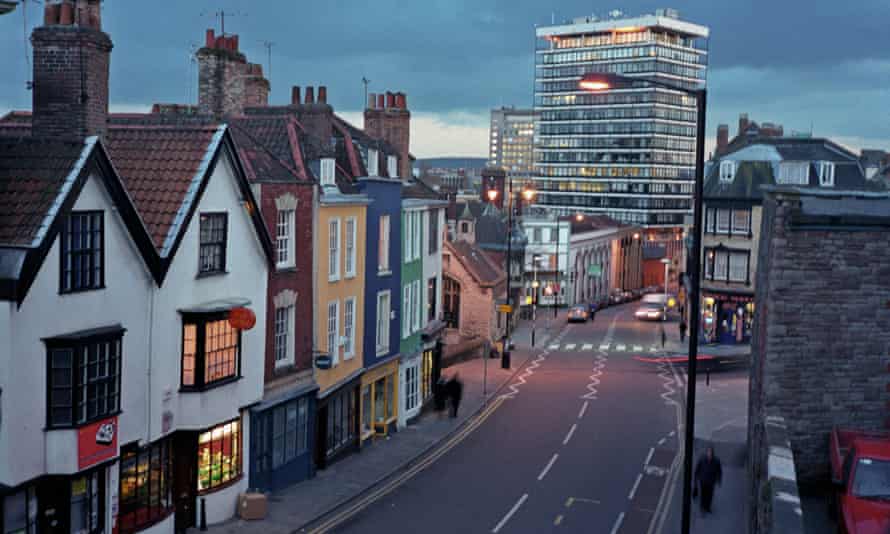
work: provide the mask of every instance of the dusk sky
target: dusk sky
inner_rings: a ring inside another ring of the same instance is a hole
[[[591,14],[603,15],[616,7],[631,15],[650,13],[661,7],[675,7],[683,19],[711,27],[710,44],[708,138],[713,138],[718,123],[729,123],[731,135],[736,133],[738,114],[746,111],[753,120],[781,123],[787,132],[811,130],[854,148],[890,148],[890,33],[886,29],[890,6],[886,0],[857,0],[850,2],[789,0],[726,2],[675,0],[671,3],[632,1],[609,3],[579,1],[537,2],[514,0],[356,0],[154,1],[117,0],[104,2],[103,25],[115,44],[111,65],[111,110],[144,111],[154,102],[191,102],[195,101],[196,67],[189,59],[192,48],[203,43],[205,29],[220,26],[213,12],[221,8],[234,14],[226,19],[226,30],[240,35],[241,48],[251,62],[268,63],[262,40],[272,41],[271,103],[286,103],[292,85],[325,85],[335,110],[360,127],[363,101],[362,75],[371,80],[369,92],[403,91],[413,114],[412,151],[417,156],[487,156],[489,109],[503,105],[532,106],[534,26]],[[24,88],[30,77],[28,36],[35,23],[42,20],[42,5],[27,1],[26,8],[0,18],[0,48],[3,52],[3,75],[0,79],[0,116],[11,109],[31,109],[31,94]]]

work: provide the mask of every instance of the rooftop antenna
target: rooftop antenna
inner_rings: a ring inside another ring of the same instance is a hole
[[[190,49],[187,68],[188,69],[187,84],[187,101],[190,105],[192,102],[192,91],[197,83],[195,79],[196,75],[196,70],[193,66],[197,63],[196,54],[198,47],[196,43],[190,41],[189,45]]]
[[[222,10],[219,10],[212,13],[216,17],[220,19],[221,28],[220,26],[221,35],[224,36],[226,35],[225,28],[225,20],[226,16],[246,16],[246,13],[242,12],[234,12]],[[200,16],[206,16],[212,14],[209,12],[202,11]]]
[[[368,86],[370,82],[371,81],[364,76],[362,78],[362,82],[364,86],[364,101],[363,106],[367,106],[368,100]]]
[[[269,82],[271,93],[272,67],[272,48],[275,43],[270,41],[262,40],[259,42],[266,48],[267,52],[267,79]]]

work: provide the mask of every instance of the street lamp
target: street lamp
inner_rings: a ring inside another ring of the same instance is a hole
[[[598,91],[635,86],[640,87],[652,86],[681,92],[695,98],[697,107],[696,120],[696,153],[693,224],[693,256],[690,263],[690,294],[689,348],[684,455],[684,482],[683,491],[682,534],[690,534],[692,477],[695,413],[696,374],[697,368],[698,337],[700,322],[700,284],[702,228],[702,204],[704,173],[704,153],[705,121],[707,89],[689,89],[651,79],[634,78],[610,73],[591,73],[584,76],[579,83],[579,89],[590,91]]]
[[[490,202],[495,203],[493,202],[497,199],[498,193],[499,192],[495,189],[489,189],[486,194]]]
[[[669,267],[672,261],[668,258],[662,258],[661,262],[664,266],[665,270],[664,283],[664,292],[663,315],[663,321],[666,321],[667,312],[668,294],[668,289]]]
[[[507,278],[506,290],[507,294],[506,299],[507,305],[511,307],[506,320],[505,334],[503,340],[502,368],[507,369],[510,367],[509,353],[511,329],[512,304],[513,304],[511,292],[512,272],[512,255],[514,198],[513,197],[513,177],[507,176],[507,188],[508,188],[506,205],[508,210],[507,239],[507,254],[505,259]],[[525,198],[530,199],[535,196],[536,191],[527,187],[521,192]],[[493,204],[498,195],[497,189],[488,189],[487,195],[490,200]]]
[[[537,277],[537,267],[541,257],[537,254],[533,254],[532,258],[534,277],[532,284],[533,293],[532,300],[532,318],[533,322],[531,334],[531,346],[535,347],[536,318],[536,308],[538,297],[538,293],[539,283]]]

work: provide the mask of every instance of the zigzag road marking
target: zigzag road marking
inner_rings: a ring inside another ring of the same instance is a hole
[[[546,358],[547,352],[539,354],[525,369],[524,372],[516,377],[516,381],[508,386],[510,392],[500,395],[500,398],[511,399],[515,397],[519,392],[518,387],[526,383],[526,379],[532,375],[535,369],[537,369]]]

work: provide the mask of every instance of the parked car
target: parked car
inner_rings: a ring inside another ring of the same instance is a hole
[[[832,483],[835,487],[834,506],[837,517],[838,531],[844,534],[883,534],[890,530],[890,432],[870,432],[836,429],[831,432],[830,453]]]
[[[609,297],[610,304],[614,305],[623,303],[625,300],[623,292],[618,291],[612,293]]]
[[[657,304],[644,302],[635,312],[635,317],[639,320],[651,320],[660,321],[664,319],[664,310],[661,304]]]
[[[568,322],[586,322],[589,316],[588,307],[583,305],[574,306],[569,309],[567,317]]]

